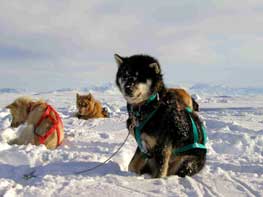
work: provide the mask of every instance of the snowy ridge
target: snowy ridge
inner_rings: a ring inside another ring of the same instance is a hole
[[[101,92],[115,91],[119,91],[118,90],[115,84],[113,83],[106,83],[106,84],[99,86],[92,86],[89,88],[82,89],[87,91],[91,90],[90,89],[94,91]]]
[[[135,150],[136,146],[134,139],[130,136],[127,142],[118,154],[107,164],[90,172],[79,175],[74,173],[102,163],[115,151],[116,151],[127,135],[127,131],[125,127],[125,122],[127,115],[125,102],[114,86],[109,85],[105,87],[82,90],[92,92],[97,99],[110,109],[112,118],[88,120],[79,120],[72,116],[76,110],[75,101],[75,90],[57,91],[31,94],[33,98],[44,98],[57,109],[63,120],[65,128],[65,141],[58,149],[51,151],[42,146],[25,145],[21,146],[10,146],[6,142],[15,137],[19,130],[10,128],[11,117],[9,111],[2,107],[21,94],[0,94],[0,196],[23,196],[27,197],[42,196],[155,196],[263,196],[263,107],[263,96],[246,97],[240,96],[201,96],[198,100],[201,107],[200,114],[206,123],[208,134],[208,148],[207,163],[204,169],[198,174],[192,177],[181,178],[174,176],[163,179],[150,179],[147,175],[139,176],[127,171],[128,164]],[[28,180],[24,179],[22,175],[32,173],[35,177]]]
[[[218,96],[234,96],[255,95],[263,95],[263,88],[259,87],[251,88],[243,88],[245,87],[237,88],[230,87],[223,85],[214,85],[199,83],[200,84],[189,85],[183,86],[183,88],[188,89],[190,93],[195,94],[203,95]],[[41,91],[34,94],[46,94],[60,92],[78,91],[87,92],[107,92],[113,94],[119,94],[118,88],[116,87],[115,83],[109,82],[102,85],[91,85],[87,87],[79,88],[64,88],[53,90],[45,91]],[[0,88],[0,93],[28,93],[33,92],[28,90],[9,88]],[[168,87],[180,87],[180,84],[179,86],[174,84],[168,84]]]
[[[11,88],[0,88],[0,93],[18,93],[23,91],[24,90],[19,90]]]
[[[189,88],[190,92],[193,93],[208,95],[219,96],[225,95],[230,96],[250,95],[263,95],[263,88],[234,88],[222,85],[218,85],[200,84],[195,84]]]

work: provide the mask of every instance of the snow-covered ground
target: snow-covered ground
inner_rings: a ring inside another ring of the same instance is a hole
[[[41,196],[45,197],[52,196],[146,196],[220,196],[225,197],[240,196],[263,196],[263,95],[250,96],[245,94],[241,96],[228,94],[223,91],[212,94],[203,87],[201,95],[195,95],[201,107],[200,114],[206,122],[208,134],[208,154],[206,167],[200,173],[192,177],[181,178],[174,176],[163,179],[151,179],[147,176],[138,176],[127,171],[127,167],[136,147],[134,139],[130,136],[127,142],[117,155],[108,163],[92,171],[79,175],[74,173],[100,164],[116,151],[128,134],[124,124],[127,117],[125,108],[126,104],[119,92],[110,86],[106,88],[97,88],[92,91],[95,97],[111,110],[111,119],[79,120],[71,115],[76,111],[74,90],[68,90],[38,93],[25,93],[17,91],[1,91],[0,96],[0,196],[21,196],[30,197]],[[58,149],[51,151],[42,146],[10,146],[6,142],[15,137],[19,129],[10,129],[10,123],[11,117],[9,111],[3,107],[19,96],[29,94],[34,98],[44,98],[57,109],[62,116],[65,128],[65,141]],[[23,175],[33,173],[34,177],[27,180]],[[198,88],[193,92],[198,94]]]

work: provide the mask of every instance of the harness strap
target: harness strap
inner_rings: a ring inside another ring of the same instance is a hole
[[[191,122],[193,129],[194,139],[194,143],[197,143],[198,139],[198,132],[197,127],[191,115],[190,116],[190,112],[191,114],[192,112],[191,108],[187,107],[186,108],[187,113],[188,111],[191,121]]]
[[[144,145],[143,144],[141,138],[141,131],[142,129],[146,124],[154,115],[157,112],[158,108],[156,108],[140,125],[135,127],[135,138],[139,148],[141,152],[147,154],[145,155],[149,155],[148,151]]]
[[[201,149],[205,149],[206,151],[206,147],[205,145],[207,141],[207,137],[206,130],[203,124],[201,125],[201,129],[203,137],[203,144],[199,143],[198,142],[198,132],[197,127],[191,115],[192,111],[192,109],[188,107],[186,107],[186,111],[188,112],[190,117],[193,130],[194,139],[194,143],[192,144],[187,145],[180,148],[175,149],[173,150],[173,154],[176,155],[183,152],[193,149],[197,148]]]
[[[194,144],[190,144],[180,148],[176,149],[175,149],[171,152],[175,155],[179,154],[180,153],[185,152],[189,150],[197,148],[202,149],[206,149],[206,146],[204,144],[196,143],[192,143]]]
[[[159,100],[159,98],[158,93],[154,94],[152,94],[148,99],[146,102],[146,106],[147,105],[158,97]]]
[[[134,129],[135,139],[139,148],[142,153],[145,153],[142,155],[146,158],[150,156],[150,155],[147,149],[141,139],[141,131],[143,128],[147,123],[154,115],[158,109],[157,107],[154,111],[152,111],[150,115],[142,122],[137,126],[136,125]],[[147,105],[153,101],[157,98],[157,100],[159,100],[159,96],[158,93],[155,93],[150,96],[146,102],[145,105]],[[139,111],[135,111],[135,113],[132,106],[130,109],[130,112],[134,114],[137,117],[141,116]]]
[[[47,109],[46,110],[41,117],[37,123],[34,130],[34,134],[38,137],[40,145],[41,144],[45,144],[46,139],[51,135],[52,135],[55,130],[57,130],[57,146],[61,145],[60,144],[60,131],[59,124],[63,125],[62,121],[59,115],[54,108],[53,108],[49,105],[47,105]],[[45,134],[45,135],[42,136],[36,133],[36,130],[43,121],[43,120],[47,118],[48,118],[52,121],[53,125]],[[53,112],[55,115],[57,119],[57,120],[52,117],[50,113]]]

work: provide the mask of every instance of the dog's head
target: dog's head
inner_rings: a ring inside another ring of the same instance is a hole
[[[93,106],[95,101],[94,102],[94,98],[90,92],[88,95],[79,95],[77,92],[76,97],[76,104],[78,112],[81,115],[86,115],[89,111],[91,106]]]
[[[118,66],[118,69],[116,79],[116,83],[122,94],[129,104],[139,104],[147,100],[152,94],[156,92],[158,88],[158,84],[162,81],[162,76],[160,66],[158,62],[155,58],[145,55],[136,55],[129,57],[122,57],[118,54],[114,54],[115,60]]]
[[[12,103],[5,107],[10,110],[12,117],[11,127],[17,127],[25,122],[28,116],[29,111],[28,110],[28,109],[30,105],[31,99],[28,97],[19,97]]]

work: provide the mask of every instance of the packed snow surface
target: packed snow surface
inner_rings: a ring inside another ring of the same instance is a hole
[[[75,102],[76,91],[67,89],[53,92],[33,93],[28,93],[13,90],[0,92],[0,196],[21,196],[30,197],[41,196],[45,197],[52,196],[90,196],[94,197],[111,196],[223,196],[221,197],[263,196],[263,95],[246,96],[242,95],[226,95],[228,91],[217,92],[213,95],[202,86],[202,95],[198,95],[198,85],[194,92],[201,108],[200,114],[206,123],[208,134],[208,152],[206,166],[200,173],[192,177],[180,178],[176,176],[160,179],[152,179],[146,175],[141,176],[128,172],[127,167],[136,147],[135,140],[130,136],[121,150],[110,162],[92,171],[77,175],[76,172],[91,168],[102,163],[116,151],[127,136],[125,121],[127,117],[126,104],[116,88],[108,86],[91,90],[94,96],[108,108],[111,114],[111,118],[103,119],[80,120],[72,116],[76,110]],[[63,120],[65,128],[65,142],[55,150],[48,150],[43,146],[24,145],[20,146],[15,145],[11,146],[6,143],[18,135],[19,129],[10,128],[11,115],[4,107],[18,97],[25,94],[30,95],[34,98],[43,98],[57,109]],[[33,175],[28,178],[23,175]]]

